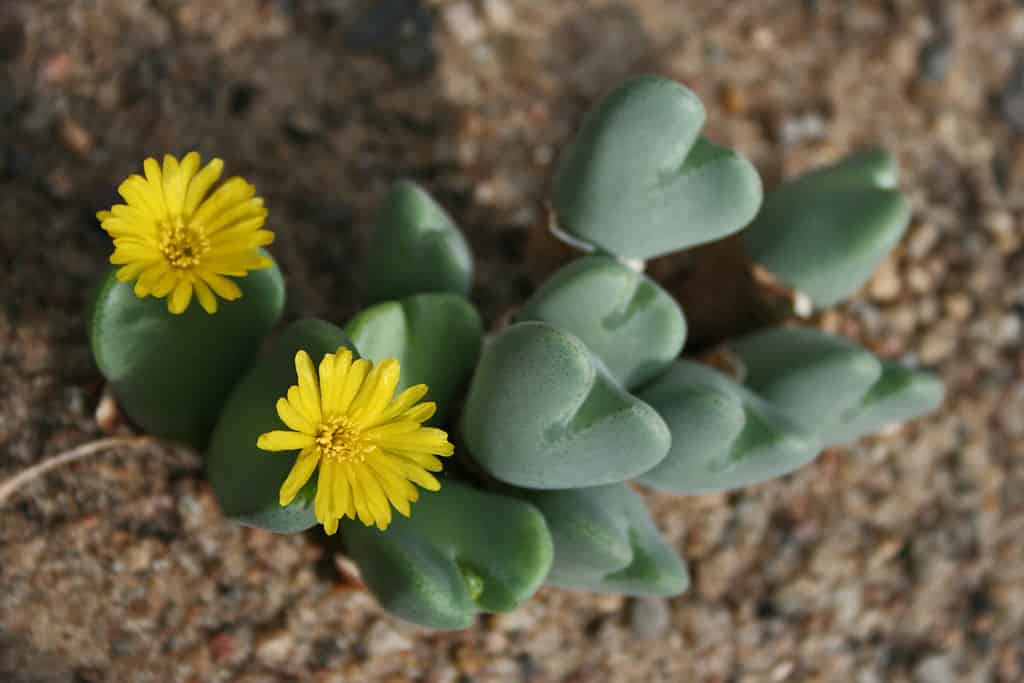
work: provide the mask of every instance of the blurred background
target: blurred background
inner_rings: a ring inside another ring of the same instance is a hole
[[[103,388],[86,343],[87,301],[112,249],[93,213],[114,203],[116,186],[148,156],[197,149],[253,182],[269,207],[275,254],[290,281],[289,315],[344,321],[359,307],[358,262],[372,211],[394,178],[411,177],[427,186],[464,229],[480,264],[473,296],[490,322],[532,290],[530,233],[546,222],[544,203],[554,161],[587,108],[628,74],[654,72],[680,80],[700,95],[708,110],[708,136],[751,157],[767,185],[866,145],[883,145],[898,157],[915,216],[906,238],[859,296],[813,323],[938,371],[948,386],[942,412],[848,449],[830,451],[794,476],[737,492],[692,498],[649,495],[660,527],[690,563],[694,587],[676,600],[635,600],[546,589],[515,614],[483,618],[465,633],[429,633],[396,621],[340,580],[334,559],[306,535],[282,537],[224,522],[193,456],[180,452],[101,456],[36,480],[0,512],[0,679],[7,681],[344,681],[427,682],[752,681],[1020,681],[1024,676],[1024,370],[1020,323],[1024,310],[1024,5],[1010,1],[840,0],[631,1],[453,0],[0,0],[0,479],[103,432],[94,415]]]

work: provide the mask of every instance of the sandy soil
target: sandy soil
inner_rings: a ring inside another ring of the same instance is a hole
[[[115,186],[147,155],[200,149],[256,183],[271,209],[276,254],[292,285],[288,315],[344,320],[359,306],[359,255],[372,209],[395,177],[412,176],[434,191],[465,228],[481,265],[474,296],[490,321],[533,287],[525,261],[528,228],[540,224],[552,163],[586,107],[625,75],[653,71],[683,80],[709,107],[709,135],[750,155],[768,183],[867,144],[883,144],[899,156],[916,214],[908,236],[860,297],[814,322],[856,337],[885,355],[913,359],[942,373],[950,395],[941,413],[845,451],[830,452],[796,475],[733,494],[695,498],[650,497],[663,531],[691,561],[695,588],[673,601],[637,601],[544,589],[528,606],[458,634],[427,633],[393,620],[339,581],[334,560],[312,536],[281,537],[235,527],[221,518],[194,456],[162,447],[108,454],[62,469],[26,487],[0,514],[0,679],[7,681],[414,681],[428,683],[588,681],[1016,681],[1024,678],[1024,440],[1024,258],[1021,251],[1024,179],[1024,67],[1024,8],[1008,0],[935,3],[911,0],[603,1],[452,0],[409,14],[415,3],[380,0],[375,17],[364,3],[340,0],[3,0],[0,17],[0,479],[102,433],[94,416],[102,385],[85,344],[84,307],[111,248],[92,213],[113,203]]]

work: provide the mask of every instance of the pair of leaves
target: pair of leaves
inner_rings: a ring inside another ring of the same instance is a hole
[[[110,384],[123,411],[147,433],[202,449],[234,384],[249,367],[263,339],[282,316],[286,289],[277,265],[252,272],[236,281],[243,294],[237,301],[220,301],[218,313],[210,315],[195,304],[179,315],[168,314],[165,300],[152,297],[138,298],[131,283],[119,283],[110,269],[93,302],[90,340],[96,364]]]
[[[879,149],[854,155],[832,166],[816,170],[784,183],[768,194],[759,215],[743,234],[752,257],[790,286],[807,294],[818,307],[826,307],[842,301],[863,285],[901,238],[909,224],[911,213],[909,202],[897,189],[897,167],[892,157]]]
[[[730,347],[746,366],[748,386],[805,429],[821,435],[827,445],[846,443],[885,426],[914,418],[935,410],[942,401],[944,392],[942,382],[931,373],[907,367],[892,361],[882,361],[849,340],[809,329],[776,328],[762,331],[732,342]]]
[[[457,629],[469,627],[476,612],[505,612],[516,608],[539,588],[552,565],[553,543],[542,515],[533,506],[514,498],[482,492],[464,483],[447,479],[439,492],[421,496],[409,518],[397,517],[384,533],[349,521],[341,526],[347,552],[357,564],[368,587],[385,609],[404,619],[430,628]]]
[[[634,477],[656,465],[668,451],[670,436],[665,423],[651,407],[625,391],[579,338],[543,322],[523,322],[512,325],[486,346],[472,382],[463,415],[463,431],[466,447],[479,464],[497,479],[517,486],[539,489],[564,489],[620,482]]]
[[[642,499],[624,483],[598,487],[552,491],[518,490],[517,495],[535,505],[545,517],[554,542],[554,561],[546,582],[559,587],[599,592],[613,592],[634,595],[674,596],[684,592],[690,584],[686,568],[676,553],[659,534]]]
[[[724,237],[744,227],[755,216],[763,195],[760,179],[751,163],[733,152],[713,144],[699,134],[706,120],[703,105],[694,93],[672,80],[650,76],[627,80],[600,103],[588,116],[563,158],[555,180],[554,201],[560,227],[572,235],[619,257],[647,259]]]

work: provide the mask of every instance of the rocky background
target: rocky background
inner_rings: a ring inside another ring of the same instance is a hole
[[[554,160],[588,106],[626,75],[652,71],[681,80],[705,99],[711,139],[737,147],[757,164],[767,185],[862,146],[880,143],[898,155],[916,214],[906,239],[858,298],[812,322],[855,337],[885,355],[915,360],[942,373],[950,395],[941,413],[820,459],[792,477],[726,495],[685,498],[649,495],[662,530],[690,561],[694,584],[689,594],[666,602],[545,590],[517,613],[486,618],[464,633],[429,633],[395,621],[338,576],[337,561],[311,534],[285,538],[232,526],[221,517],[193,454],[156,447],[101,455],[55,471],[23,488],[0,512],[0,681],[366,681],[435,683],[640,681],[834,681],[875,682],[1018,681],[1024,679],[1024,252],[1024,5],[1007,0],[544,1],[540,0],[1,0],[0,5],[0,479],[112,428],[86,342],[85,307],[111,248],[93,213],[115,202],[115,186],[149,155],[198,149],[253,181],[268,202],[277,256],[292,286],[288,314],[344,321],[359,305],[359,256],[372,210],[395,177],[410,176],[428,187],[464,227],[480,264],[474,295],[489,322],[532,290],[527,234],[544,222],[544,200]]]

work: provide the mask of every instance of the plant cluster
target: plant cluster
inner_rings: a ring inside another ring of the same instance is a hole
[[[545,583],[572,589],[669,596],[688,588],[686,565],[660,535],[632,481],[683,495],[734,489],[784,475],[810,462],[823,450],[934,409],[942,399],[942,384],[930,374],[879,358],[846,339],[802,327],[770,326],[724,343],[740,371],[732,375],[682,355],[688,334],[685,314],[672,294],[643,272],[642,262],[739,233],[753,260],[821,308],[837,303],[860,288],[904,233],[911,214],[889,155],[869,151],[787,182],[766,195],[752,163],[703,137],[704,109],[695,94],[671,80],[643,76],[623,83],[594,109],[561,160],[551,199],[560,231],[591,250],[551,275],[501,329],[487,335],[470,299],[473,259],[452,218],[424,191],[410,181],[396,183],[377,215],[363,270],[367,307],[341,326],[322,320],[299,320],[272,334],[283,314],[284,278],[265,248],[274,236],[263,227],[266,211],[251,185],[235,178],[213,190],[222,170],[218,160],[202,168],[197,154],[145,163],[145,176],[130,177],[119,189],[126,202],[98,216],[115,241],[112,270],[97,294],[90,335],[95,358],[128,416],[148,433],[189,443],[205,452],[209,479],[226,516],[240,523],[289,534],[321,524],[339,539],[380,604],[399,617],[434,628],[465,628],[477,613],[513,610]]]

